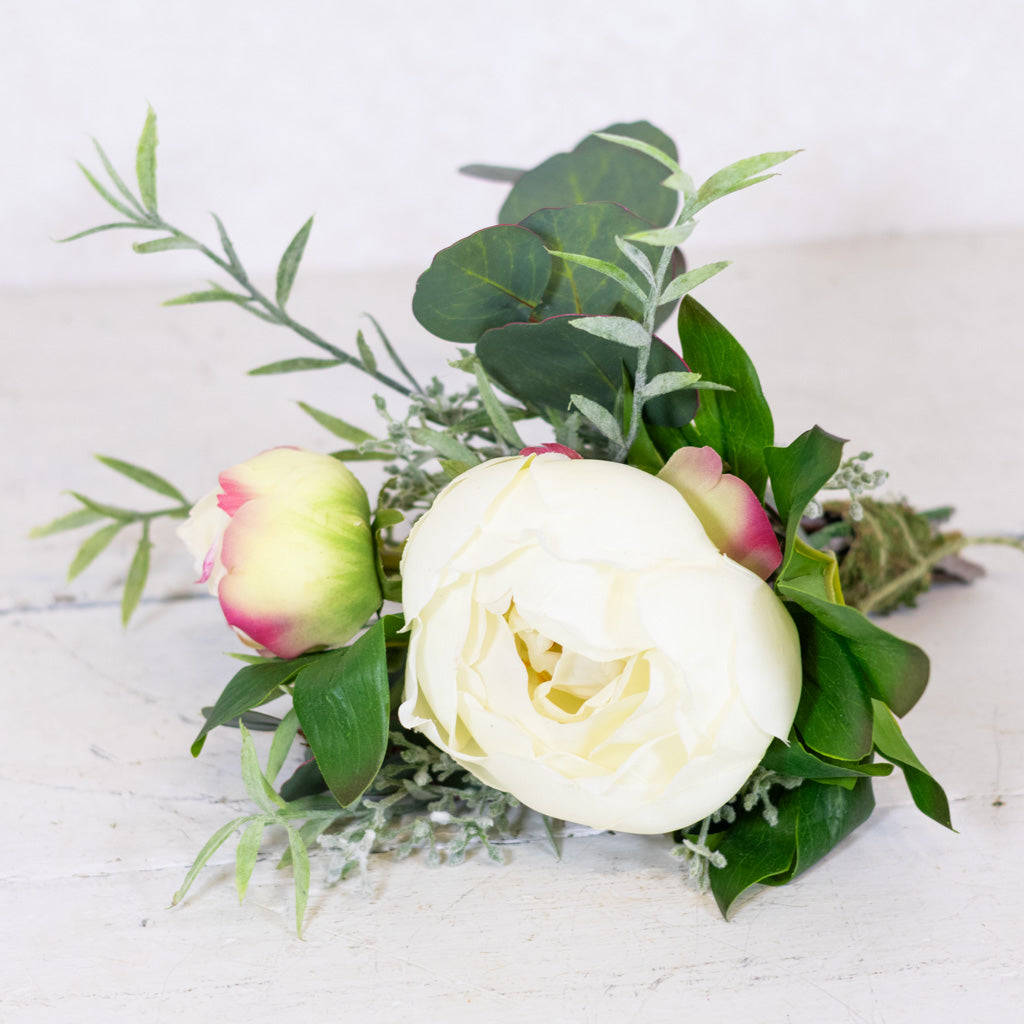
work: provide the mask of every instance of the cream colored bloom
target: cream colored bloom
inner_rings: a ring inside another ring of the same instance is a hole
[[[800,693],[800,650],[794,624],[768,585],[717,549],[678,490],[664,481],[624,465],[550,454],[494,460],[464,473],[443,491],[411,533],[403,559],[403,602],[410,635],[405,697],[398,714],[403,724],[419,730],[478,778],[540,812],[600,828],[655,834],[695,823],[730,799],[753,771],[774,736],[787,736]]]

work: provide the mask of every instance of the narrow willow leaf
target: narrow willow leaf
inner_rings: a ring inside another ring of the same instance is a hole
[[[267,766],[265,774],[269,782],[274,782],[281,770],[291,748],[298,730],[298,716],[292,707],[276,727],[268,756]]]
[[[595,132],[596,137],[618,144],[645,154],[656,160],[668,169],[674,174],[683,172],[678,162],[669,155],[658,148],[638,139],[626,136],[604,132]]]
[[[176,306],[214,302],[231,302],[239,305],[243,305],[252,301],[251,296],[226,290],[216,285],[211,289],[188,293],[162,302],[163,306]]]
[[[98,140],[92,137],[92,142],[108,176],[120,193],[139,214],[145,214],[143,207],[119,174]]]
[[[262,365],[249,371],[247,375],[269,375],[299,372],[310,370],[331,368],[342,364],[342,360],[334,359],[325,359],[309,357],[298,357]]]
[[[646,295],[638,283],[623,269],[605,260],[589,257],[583,254],[577,254],[554,250],[548,250],[550,255],[594,270],[613,280],[625,289],[642,301],[646,301]],[[639,237],[632,234],[632,238]]]
[[[88,538],[79,548],[68,570],[67,581],[71,582],[94,561],[97,556],[105,550],[117,535],[127,524],[123,521],[117,521],[102,528]]]
[[[615,236],[615,244],[619,249],[641,273],[650,285],[654,285],[654,271],[650,260],[644,252],[629,242],[623,237]]]
[[[412,386],[415,391],[422,393],[423,389],[401,358],[378,322],[370,313],[364,313],[373,325],[378,336],[394,365]]]
[[[643,395],[645,400],[650,398],[693,387],[700,381],[701,375],[693,372],[670,372],[657,375],[648,382],[643,389]]]
[[[149,520],[143,522],[142,534],[129,568],[122,597],[121,609],[122,623],[126,626],[137,606],[142,595],[149,572],[150,556],[152,545],[149,536]]]
[[[101,225],[78,232],[70,236],[55,240],[59,243],[64,243],[74,241],[95,234],[116,229],[131,228],[136,229],[142,226],[134,222],[115,222]]]
[[[471,450],[452,436],[430,428],[419,427],[410,429],[409,434],[417,443],[431,448],[446,459],[458,461],[472,466],[477,464],[479,460]]]
[[[145,242],[133,243],[132,247],[135,252],[141,254],[147,254],[173,250],[188,249],[193,250],[201,248],[199,243],[192,239],[179,236],[169,236]]]
[[[747,179],[781,163],[796,155],[801,150],[771,152],[740,160],[722,169],[714,174],[701,185],[698,191],[698,198],[704,206],[743,185]]]
[[[503,182],[516,182],[526,173],[523,169],[497,165],[479,164],[462,165],[458,170],[460,174],[484,180]]]
[[[628,318],[612,316],[594,316],[573,319],[568,322],[574,328],[604,339],[638,350],[647,348],[651,343],[651,337],[641,324]]]
[[[721,191],[711,199],[696,203],[692,208],[693,212],[696,212],[710,204],[711,202],[722,198],[727,195],[734,193],[778,176],[774,173],[757,176],[737,183],[726,188]]]
[[[186,505],[190,504],[183,494],[173,485],[162,477],[142,467],[112,457],[97,455],[96,457],[102,464],[127,477],[140,485]]]
[[[625,442],[620,425],[608,410],[582,395],[572,394],[571,401],[588,420],[606,437],[618,446],[623,446]]]
[[[373,435],[334,416],[311,406],[304,402],[300,401],[296,404],[305,412],[331,433],[353,444],[359,445],[377,440]]]
[[[239,902],[243,901],[255,866],[266,823],[266,818],[259,818],[249,823],[239,840],[236,852],[236,862],[235,881]]]
[[[664,289],[659,299],[660,303],[676,301],[699,285],[717,274],[729,266],[731,261],[721,261],[702,266],[682,274],[673,279]]]
[[[258,755],[250,733],[246,727],[240,724],[240,730],[242,738],[241,761],[241,777],[250,800],[268,814],[275,815],[282,808],[286,807],[286,802],[277,794],[264,775],[259,765]]]
[[[481,363],[477,360],[474,365],[473,371],[476,378],[482,402],[496,432],[505,442],[518,450],[525,447],[525,443],[520,436],[506,410],[496,396],[490,381]]]
[[[372,351],[366,341],[362,331],[358,330],[356,336],[356,343],[360,358],[367,371],[372,374],[376,374],[377,370],[377,361]]]
[[[184,897],[200,872],[213,855],[236,830],[257,818],[262,816],[248,815],[228,822],[216,831],[200,850],[192,864],[181,886],[174,894],[172,898],[172,906],[177,905]]]
[[[217,214],[211,214],[216,224],[221,245],[226,257],[233,268],[240,269],[241,265],[236,252],[225,227]]]
[[[277,271],[276,284],[276,300],[279,307],[284,308],[288,301],[313,224],[313,217],[310,217],[299,230],[289,244],[281,258]]]
[[[289,847],[293,872],[295,899],[296,923],[296,933],[301,937],[303,921],[308,900],[310,881],[310,869],[308,853],[305,842],[300,834],[296,829],[289,825],[288,829]]]
[[[153,212],[157,210],[156,172],[157,124],[155,111],[149,106],[137,147],[136,160],[136,171],[139,193],[143,204],[148,211]]]
[[[395,453],[392,451],[376,451],[370,450],[364,451],[356,449],[344,449],[330,452],[331,457],[343,462],[351,461],[355,462],[364,461],[388,461],[395,459]]]
[[[133,521],[139,517],[135,512],[95,501],[77,492],[71,491],[69,493],[86,508],[103,517],[121,520],[128,522]]]
[[[59,517],[44,525],[32,528],[28,536],[33,539],[37,539],[61,532],[79,528],[100,520],[104,517],[94,510],[87,508],[82,508]]]
[[[123,215],[134,220],[136,214],[131,209],[115,198],[81,162],[78,162],[78,166],[89,183],[106,203]]]
[[[696,222],[691,219],[682,224],[661,228],[636,232],[626,237],[630,240],[665,247],[678,245],[685,241],[689,238],[696,226]]]
[[[691,176],[684,171],[680,170],[679,172],[671,174],[660,183],[663,187],[668,188],[681,193],[686,197],[692,196],[695,191],[693,180]]]

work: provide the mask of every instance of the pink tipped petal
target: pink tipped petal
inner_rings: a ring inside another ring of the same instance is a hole
[[[583,459],[582,455],[570,448],[558,443],[551,442],[535,446],[526,447],[521,450],[519,454],[524,456],[543,454],[560,454],[572,459]]]
[[[658,476],[679,491],[697,516],[712,542],[726,555],[764,579],[768,578],[781,562],[782,553],[766,512],[749,486],[736,476],[722,473],[721,457],[710,447],[699,448],[687,447],[675,451]]]

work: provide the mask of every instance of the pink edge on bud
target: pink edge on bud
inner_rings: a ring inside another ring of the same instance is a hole
[[[765,580],[782,562],[781,549],[765,510],[749,486],[742,479],[730,474],[723,474],[721,457],[712,447],[686,447],[675,451],[657,476],[678,490],[698,518],[712,542],[726,555]]]
[[[545,454],[560,454],[572,459],[581,459],[584,457],[572,449],[559,443],[550,442],[535,446],[531,446],[521,449],[519,454],[522,456]]]

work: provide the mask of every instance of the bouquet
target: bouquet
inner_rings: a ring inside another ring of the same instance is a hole
[[[172,503],[157,511],[126,510],[74,493],[79,507],[36,533],[102,524],[80,545],[69,574],[82,572],[123,529],[142,531],[123,589],[122,616],[128,622],[146,583],[153,518],[176,517],[198,573],[249,654],[209,708],[191,750],[198,757],[211,730],[238,728],[242,777],[254,811],[226,824],[204,845],[174,900],[179,902],[210,857],[237,832],[236,883],[243,896],[268,825],[285,828],[300,931],[309,887],[311,843],[331,850],[330,879],[364,871],[373,850],[457,863],[475,846],[497,860],[524,807],[540,815],[554,845],[566,821],[601,830],[673,835],[673,850],[724,913],[751,886],[788,884],[871,816],[873,779],[900,770],[920,811],[951,828],[946,794],[905,741],[899,722],[926,690],[928,657],[867,616],[913,603],[937,578],[970,576],[958,554],[969,542],[1022,543],[940,532],[944,515],[869,496],[886,479],[864,452],[844,458],[844,442],[816,425],[785,445],[776,444],[770,407],[747,352],[691,292],[728,264],[688,267],[682,248],[704,208],[765,178],[793,152],[767,153],[733,163],[697,185],[678,163],[674,142],[647,122],[613,125],[528,170],[474,164],[463,171],[510,185],[497,221],[439,252],[417,282],[411,306],[420,325],[441,341],[466,383],[456,390],[415,377],[377,319],[345,349],[293,318],[288,302],[313,224],[307,220],[280,258],[272,295],[254,284],[220,219],[210,246],[167,222],[156,198],[156,117],[150,109],[137,148],[135,189],[128,186],[97,142],[105,179],[81,169],[118,218],[70,237],[121,229],[149,233],[135,251],[193,250],[216,266],[221,279],[166,304],[226,303],[291,332],[321,350],[256,368],[252,373],[357,372],[365,375],[378,420],[362,425],[304,403],[303,408],[344,446],[326,453],[283,447],[255,454],[221,473],[215,487],[195,504],[162,475],[107,456],[105,464]],[[367,463],[383,466],[386,480],[372,500],[358,476]],[[265,764],[250,733],[273,731]],[[256,710],[280,697],[291,703],[282,716]]]

